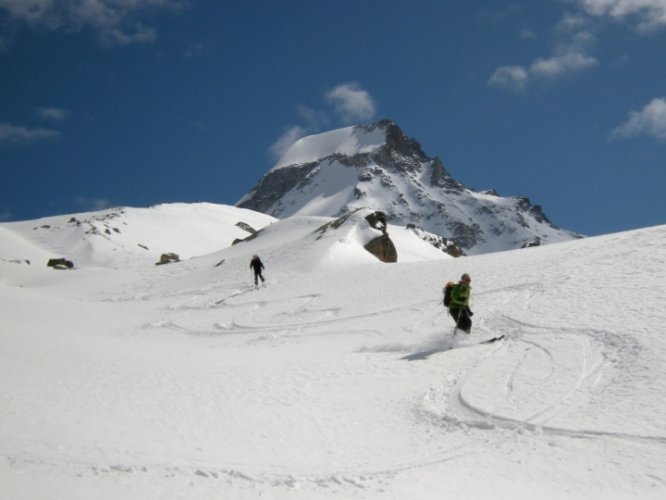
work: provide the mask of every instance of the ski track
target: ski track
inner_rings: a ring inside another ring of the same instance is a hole
[[[602,331],[565,331],[560,327],[529,324],[498,312],[510,301],[523,301],[526,311],[546,287],[543,283],[535,282],[484,291],[485,295],[495,295],[495,306],[476,328],[506,332],[507,339],[492,348],[468,370],[454,388],[447,404],[454,413],[445,419],[458,425],[483,428],[499,426],[509,429],[529,429],[576,437],[606,436],[643,441],[666,442],[666,438],[659,436],[646,436],[590,430],[576,430],[547,425],[554,419],[590,399],[614,363],[629,364],[637,346],[620,345],[623,337]],[[253,286],[234,283],[230,285],[212,284],[206,287],[185,288],[173,294],[157,293],[161,297],[176,297],[182,300],[165,308],[177,314],[146,326],[194,336],[240,335],[255,334],[254,341],[267,340],[255,335],[281,331],[280,339],[285,340],[302,337],[308,329],[321,329],[322,323],[339,326],[342,331],[334,328],[318,335],[369,335],[381,336],[381,332],[357,327],[351,331],[343,325],[390,314],[399,318],[407,312],[423,312],[424,303],[408,304],[361,314],[343,315],[341,308],[316,309],[319,293],[289,296],[276,300],[248,300],[257,289]],[[545,402],[521,418],[513,418],[475,401],[478,397],[469,382],[485,363],[489,363],[500,355],[505,360],[511,357],[501,391],[507,407],[523,407],[539,393],[558,394],[557,398]],[[544,335],[580,338],[581,334],[588,338],[577,366],[562,366],[557,354],[543,339]],[[539,352],[540,362],[545,362],[541,383],[523,394],[518,388],[521,369],[530,362],[535,352]],[[232,319],[202,327],[191,321],[189,312],[233,311]],[[368,349],[364,352],[394,352],[411,348],[404,344]],[[441,324],[442,312],[436,311],[420,322],[431,325]],[[148,291],[143,294],[132,293],[129,300],[149,297],[153,284],[148,284]],[[568,384],[564,390],[554,390],[552,383],[567,380]],[[403,329],[412,332],[419,331],[422,327],[402,325]],[[264,318],[252,321],[244,319],[251,310],[253,318]],[[433,353],[445,351],[434,348]]]
[[[319,329],[326,324],[334,324],[354,323],[365,320],[372,322],[373,318],[389,315],[401,316],[409,311],[419,313],[425,303],[406,304],[402,306],[375,310],[362,314],[343,314],[342,308],[317,308],[316,303],[322,296],[316,293],[303,295],[289,296],[279,299],[267,300],[263,299],[249,300],[253,293],[262,290],[249,286],[242,288],[235,285],[228,288],[221,286],[215,287],[211,286],[206,293],[196,293],[193,297],[187,289],[176,295],[182,300],[165,308],[170,311],[174,311],[173,315],[145,326],[152,328],[166,328],[171,330],[194,335],[221,335],[227,333],[246,333],[269,332],[287,328],[310,329]],[[225,317],[223,323],[213,322],[206,328],[192,324],[201,320],[193,317],[192,312],[210,313]],[[133,300],[137,297],[147,300],[143,294],[130,294]],[[216,298],[210,298],[211,292],[215,292]],[[227,318],[231,311],[231,319]]]
[[[529,430],[571,437],[610,437],[629,440],[666,443],[666,437],[581,429],[570,429],[547,424],[588,400],[598,388],[603,377],[622,356],[621,365],[631,364],[630,353],[635,352],[636,346],[619,345],[623,338],[606,331],[585,331],[581,334],[588,338],[577,366],[563,366],[556,351],[539,337],[543,335],[580,338],[581,332],[526,323],[497,313],[510,301],[523,301],[526,311],[545,288],[543,283],[533,282],[515,286],[486,291],[485,295],[501,295],[490,319],[483,319],[477,327],[495,331],[505,331],[508,339],[488,350],[464,375],[455,386],[447,404],[452,412],[446,419],[449,423],[455,422],[457,426],[483,429],[500,427],[510,430]],[[409,304],[355,315],[342,315],[342,308],[316,309],[319,294],[298,295],[275,300],[247,300],[256,289],[251,286],[230,288],[211,286],[203,294],[201,289],[181,291],[178,295],[187,299],[167,308],[181,313],[220,309],[231,310],[242,317],[249,311],[263,320],[240,320],[236,315],[227,326],[216,325],[208,329],[199,329],[186,322],[180,323],[186,316],[182,314],[151,326],[155,326],[190,335],[207,335],[263,333],[297,329],[295,334],[281,335],[282,339],[301,337],[308,328],[321,329],[322,323],[341,326],[389,314],[399,318],[407,312],[423,312],[424,303]],[[477,387],[470,388],[470,381],[485,363],[491,362],[498,356],[511,359],[501,391],[508,407],[524,407],[537,393],[558,394],[557,398],[542,402],[538,408],[519,418],[512,418],[476,402],[478,398]],[[517,388],[521,370],[534,356],[535,351],[545,363],[540,384],[523,393]],[[364,329],[338,331],[333,329],[323,334],[373,334],[379,336],[381,332]],[[442,314],[440,310],[420,322],[432,325],[441,324]],[[409,346],[400,345],[380,347],[373,352],[394,352]],[[565,380],[569,383],[564,390],[554,390],[553,384]],[[422,327],[402,325],[405,330],[416,332]],[[210,299],[210,291],[218,294],[218,298]],[[439,460],[449,460],[448,455]]]
[[[138,451],[100,450],[103,456],[119,456],[118,460],[105,463],[73,459],[48,458],[53,454],[3,453],[4,462],[11,468],[35,468],[51,473],[59,471],[72,477],[99,476],[128,481],[142,476],[205,482],[221,482],[240,491],[271,487],[289,491],[313,489],[381,493],[400,472],[443,464],[502,445],[507,433],[520,438],[527,433],[537,437],[621,441],[660,447],[666,446],[666,436],[631,433],[560,423],[622,376],[622,370],[633,365],[642,348],[633,338],[610,330],[553,326],[536,322],[549,286],[547,272],[544,281],[489,289],[473,296],[489,306],[476,317],[475,331],[492,334],[505,333],[506,339],[490,345],[472,345],[464,353],[460,350],[433,349],[431,354],[457,357],[454,371],[442,374],[440,383],[424,379],[422,391],[401,402],[413,420],[405,420],[420,437],[395,454],[399,460],[384,456],[352,468],[331,466],[325,471],[306,471],[276,463],[213,462],[184,457],[169,463]],[[141,284],[129,284],[119,291],[97,294],[96,301],[107,302],[155,301],[161,316],[144,325],[145,329],[192,337],[209,338],[231,343],[296,342],[308,336],[354,336],[371,344],[354,352],[377,358],[373,367],[393,374],[396,357],[382,355],[409,352],[428,344],[427,334],[445,335],[453,324],[437,300],[368,305],[363,313],[346,314],[343,307],[317,307],[323,295],[298,289],[277,299],[266,299],[261,290],[238,279],[223,283],[212,278],[208,284],[182,285],[189,268],[174,268],[160,273],[144,272]],[[299,372],[286,377],[284,381],[299,384],[298,397],[307,396],[303,386],[328,374]],[[477,445],[459,446],[452,437],[461,434],[478,436]],[[393,331],[386,332],[372,326],[379,317],[393,321]],[[523,314],[504,314],[507,304],[520,302]],[[559,347],[573,343],[579,347],[577,356]],[[68,456],[90,456],[90,452],[69,448]],[[560,286],[577,280],[576,269],[569,278],[559,281]],[[654,475],[653,480],[664,486],[663,479]],[[19,444],[10,448],[30,449]]]
[[[379,317],[394,316],[403,332],[421,333],[423,329],[441,328],[443,313],[438,300],[403,304],[396,307],[376,307],[363,314],[344,314],[342,308],[317,308],[317,302],[322,296],[318,293],[285,295],[279,299],[268,300],[261,297],[261,289],[238,283],[214,284],[204,287],[186,287],[171,293],[159,289],[159,280],[145,280],[139,289],[130,287],[120,294],[115,294],[99,300],[121,301],[146,300],[168,301],[162,306],[163,318],[147,323],[143,328],[163,330],[194,337],[243,337],[246,343],[273,341],[290,342],[309,335],[359,336],[365,338],[382,338],[386,333],[370,327]],[[170,466],[158,464],[149,465],[149,460],[109,465],[80,463],[67,465],[76,468],[76,475],[89,473],[113,475],[134,474],[177,474],[183,476],[195,476],[197,480],[249,481],[256,484],[291,488],[298,484],[314,486],[350,485],[360,489],[381,487],[381,483],[400,472],[447,462],[465,454],[458,448],[425,452],[420,444],[407,454],[413,459],[393,461],[387,459],[350,470],[342,470],[324,474],[275,473],[270,471],[278,465],[238,464],[234,467],[206,466]],[[407,324],[399,319],[406,315],[410,318]],[[410,347],[403,344],[395,348],[403,350]],[[415,323],[410,320],[420,316],[420,320]],[[317,378],[317,373],[306,376]],[[247,319],[250,312],[253,320]],[[444,330],[449,331],[448,323]]]
[[[612,383],[620,370],[632,365],[641,347],[629,337],[602,330],[553,327],[528,323],[502,314],[502,307],[512,301],[522,302],[525,311],[532,311],[534,301],[548,288],[542,283],[525,283],[521,285],[486,291],[484,295],[493,295],[495,305],[480,326],[496,331],[506,332],[506,339],[482,356],[465,372],[461,374],[452,387],[436,389],[425,396],[423,406],[416,411],[427,420],[448,427],[487,429],[501,428],[517,432],[529,431],[576,438],[612,438],[641,443],[666,444],[666,437],[551,425],[548,424],[589,401],[594,395]],[[484,368],[485,363],[491,367],[487,369],[497,374],[502,368],[506,373],[500,387],[482,388],[471,382]],[[521,369],[530,363],[539,363],[540,382],[522,393],[518,388]],[[581,344],[580,356],[573,367],[563,362],[572,356],[569,350],[565,357],[557,354],[557,342],[577,342]],[[512,409],[529,407],[538,393],[557,397],[542,402],[532,411],[518,417],[509,416]],[[492,399],[492,405],[483,405],[483,394],[485,390],[503,394],[504,411],[497,410],[497,398]],[[562,391],[555,387],[564,382],[568,383]],[[507,367],[499,366],[498,359]]]
[[[113,481],[134,480],[138,478],[181,481],[185,478],[190,484],[208,482],[223,482],[227,488],[237,488],[239,492],[249,488],[251,492],[261,487],[280,488],[288,495],[292,492],[311,489],[315,491],[321,489],[351,491],[360,494],[364,492],[375,494],[381,494],[395,476],[403,472],[446,463],[463,457],[471,453],[461,448],[451,449],[447,455],[433,460],[402,463],[386,468],[379,467],[365,471],[347,471],[343,470],[321,474],[301,474],[279,471],[280,465],[275,465],[273,470],[249,472],[254,467],[249,464],[230,464],[226,466],[190,463],[167,464],[153,460],[153,457],[133,457],[140,460],[102,464],[86,462],[77,459],[52,461],[46,458],[26,455],[5,455],[4,460],[7,465],[16,468],[36,467],[42,470],[45,475],[56,472],[79,478],[88,476],[103,477]]]

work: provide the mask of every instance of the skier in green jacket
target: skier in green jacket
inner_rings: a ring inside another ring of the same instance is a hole
[[[469,307],[469,302],[471,294],[471,277],[466,273],[461,276],[459,283],[455,285],[451,291],[451,300],[449,306],[449,312],[456,323],[456,328],[461,330],[468,334],[471,332],[472,322],[471,317],[473,314]]]

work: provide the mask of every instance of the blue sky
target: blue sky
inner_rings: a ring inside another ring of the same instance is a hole
[[[284,0],[0,0],[0,222],[118,206],[146,206],[159,203],[204,201],[234,205],[270,169],[280,151],[302,135],[391,118],[430,155],[440,157],[454,178],[474,189],[495,189],[503,196],[524,195],[541,205],[552,222],[563,228],[594,235],[666,223],[666,0],[471,0],[455,2],[416,0]]]

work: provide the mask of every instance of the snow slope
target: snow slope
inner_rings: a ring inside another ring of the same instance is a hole
[[[358,127],[347,127],[311,136],[307,136],[296,141],[275,165],[274,169],[316,161],[322,158],[337,154],[350,156],[374,151],[385,144],[385,133],[381,128],[376,128],[370,131],[360,131]]]
[[[244,209],[208,203],[173,203],[144,208],[121,207],[95,212],[49,217],[33,221],[1,223],[0,260],[32,259],[42,264],[50,258],[64,257],[73,261],[77,266],[122,267],[155,263],[162,253],[175,253],[184,259],[197,255],[207,254],[231,245],[234,240],[245,238],[252,233],[236,224],[243,223],[257,231],[275,221],[274,217]]]
[[[317,233],[329,219],[301,217],[269,225],[255,239],[176,264],[102,268],[90,265],[71,272],[0,261],[0,499],[285,499],[374,498],[463,499],[494,498],[662,499],[666,494],[666,404],[662,398],[666,391],[666,225],[523,250],[457,259],[425,254],[424,247],[408,239],[411,257],[395,264],[382,264],[362,249],[363,231],[353,224]],[[474,323],[472,336],[452,339],[451,322],[439,304],[442,284],[464,272],[472,274]],[[260,254],[266,265],[267,286],[254,290],[248,265],[253,253]],[[478,342],[500,334],[507,338],[487,345]]]

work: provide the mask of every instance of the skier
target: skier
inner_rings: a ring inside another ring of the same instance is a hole
[[[250,267],[254,273],[254,279],[255,287],[258,286],[258,279],[260,278],[263,284],[265,280],[262,274],[262,270],[264,269],[264,265],[258,255],[253,255],[250,263]]]
[[[460,329],[468,334],[471,332],[472,322],[471,317],[473,314],[469,307],[469,303],[471,292],[471,286],[470,288],[471,277],[466,273],[461,276],[460,282],[455,285],[451,291],[451,298],[449,306],[449,312],[456,323],[456,329]]]

